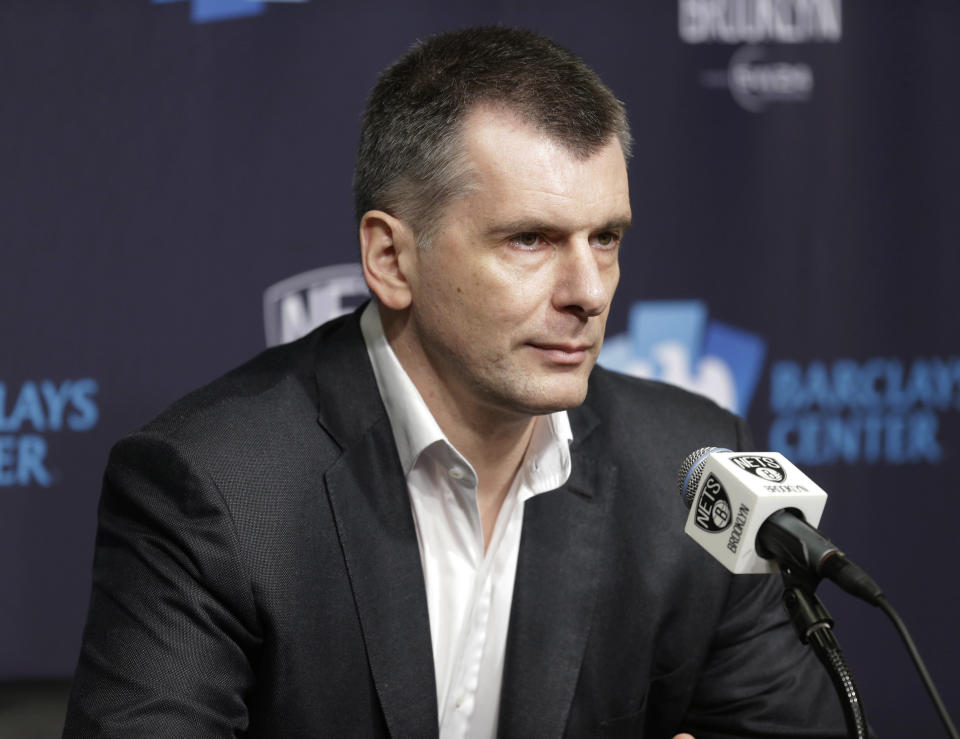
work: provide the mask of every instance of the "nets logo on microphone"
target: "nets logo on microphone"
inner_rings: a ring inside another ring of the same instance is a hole
[[[732,462],[742,469],[748,471],[766,481],[778,483],[783,482],[786,476],[785,471],[778,461],[774,458],[766,456],[748,455],[738,455],[730,458]]]
[[[275,2],[296,3],[303,2],[307,0],[190,0],[190,19],[192,23],[205,23],[261,15],[265,11],[267,2]],[[181,2],[186,0],[151,0],[151,4],[167,4]]]
[[[767,344],[760,336],[721,322],[708,319],[707,305],[700,301],[642,301],[633,304],[629,312],[627,332],[606,338],[598,362],[605,367],[640,377],[661,380],[709,397],[723,407],[742,416],[747,413],[763,367]]]
[[[722,532],[732,524],[732,511],[730,501],[720,481],[712,473],[707,476],[696,502],[696,511],[694,520],[697,527],[705,531],[713,533]]]

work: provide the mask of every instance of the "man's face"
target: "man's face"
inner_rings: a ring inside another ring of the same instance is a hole
[[[459,413],[539,414],[578,406],[585,397],[588,376],[600,350],[609,307],[619,276],[618,253],[622,236],[630,220],[627,174],[621,147],[616,139],[582,162],[543,133],[507,113],[481,108],[467,117],[462,138],[472,174],[472,190],[445,208],[428,247],[408,254],[404,268],[412,289],[409,322],[413,342],[407,342],[407,369],[430,405],[452,403]]]

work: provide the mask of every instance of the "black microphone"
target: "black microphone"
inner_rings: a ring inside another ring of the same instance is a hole
[[[706,447],[690,453],[680,466],[678,482],[684,502],[690,509],[685,531],[728,569],[737,574],[776,571],[776,566],[831,580],[847,592],[877,606],[883,591],[868,575],[816,529],[826,501],[826,493],[784,457],[776,452],[739,453],[716,447]]]

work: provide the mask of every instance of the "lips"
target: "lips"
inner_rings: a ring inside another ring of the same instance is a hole
[[[529,345],[546,359],[556,364],[569,365],[581,364],[586,358],[592,346],[591,344],[569,343],[547,343],[531,342]]]

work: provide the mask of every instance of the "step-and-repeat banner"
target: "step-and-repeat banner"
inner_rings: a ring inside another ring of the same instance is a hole
[[[960,103],[958,97],[960,6],[946,0],[888,4],[847,0],[736,0],[443,2],[186,0],[7,0],[0,9],[0,250],[0,678],[69,675],[76,660],[87,600],[100,478],[110,445],[179,396],[271,344],[291,339],[363,300],[349,184],[361,110],[379,71],[418,38],[468,24],[501,23],[539,29],[584,57],[627,104],[637,142],[630,170],[635,223],[622,254],[622,275],[601,362],[608,366],[692,388],[749,417],[758,448],[781,450],[831,494],[821,528],[879,580],[910,626],[953,714],[960,713],[957,570],[960,440]],[[892,627],[874,610],[825,585],[821,589],[863,693],[869,717],[885,736],[934,736],[938,723]]]

